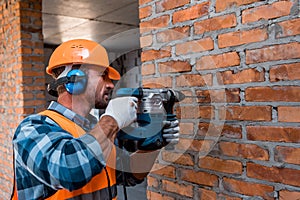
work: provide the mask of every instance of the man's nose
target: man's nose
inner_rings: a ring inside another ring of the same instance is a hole
[[[112,89],[114,89],[114,85],[111,79],[107,79],[106,82],[106,87]]]

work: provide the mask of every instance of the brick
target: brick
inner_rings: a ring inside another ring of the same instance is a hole
[[[218,83],[222,85],[223,84],[227,85],[228,84],[239,84],[255,82],[263,82],[265,79],[264,75],[265,75],[264,71],[263,70],[253,69],[247,69],[235,73],[235,72],[230,70],[218,73],[217,72],[217,77]]]
[[[280,2],[276,2],[270,5],[265,5],[253,8],[248,9],[243,11],[242,14],[242,23],[246,23],[253,22],[260,20],[265,20],[274,19],[280,17],[289,15],[291,11],[292,5],[293,7],[293,2],[289,1],[278,1]]]
[[[31,86],[26,86],[26,85],[24,86],[20,86],[19,91],[20,89],[20,92],[35,91],[41,91],[45,90],[45,86],[44,85],[38,86],[33,86],[35,85]],[[27,102],[31,104],[37,103],[39,102]]]
[[[152,6],[145,6],[147,7],[143,7],[139,9],[139,19],[142,19],[148,17],[152,14]]]
[[[30,8],[29,3],[30,2],[19,2],[19,3],[18,7],[16,4],[16,8],[21,7],[22,9],[29,8]]]
[[[203,172],[197,172],[192,170],[184,169],[180,169],[180,178],[181,180],[186,181],[197,184],[201,185],[210,186],[217,186],[218,184],[218,177],[209,173]]]
[[[173,166],[169,166],[156,163],[152,168],[151,171],[152,174],[156,174],[162,176],[164,176],[170,178],[175,178],[175,168]]]
[[[223,11],[227,9],[235,8],[240,6],[250,4],[256,2],[263,1],[261,0],[216,0],[216,11],[219,12]]]
[[[42,77],[45,76],[45,72],[43,71],[23,71],[23,76],[37,77],[40,76]]]
[[[199,168],[202,168],[215,171],[226,173],[235,174],[242,174],[242,171],[243,167],[241,162],[232,160],[224,160],[217,158],[206,156],[207,157],[199,158],[198,164]]]
[[[171,50],[168,48],[163,48],[165,49],[155,50],[147,50],[142,52],[141,57],[142,62],[154,60],[162,58],[169,57],[171,56]]]
[[[27,84],[32,84],[33,83],[33,79],[30,77],[23,77],[23,79],[21,83],[26,85]],[[22,74],[23,74],[23,73],[22,72]]]
[[[197,107],[193,106],[181,106],[177,108],[176,112],[177,118],[182,119],[196,119],[200,118],[209,119],[213,119],[214,117],[214,112],[212,107],[210,106],[201,106]]]
[[[300,87],[296,86],[275,86],[273,87],[255,87],[247,88],[245,91],[245,100],[247,101],[262,102],[299,102],[300,100]]]
[[[162,154],[162,159],[167,162],[175,163],[180,165],[189,166],[193,166],[194,164],[193,157],[191,155],[187,154],[177,153],[173,152],[163,151]]]
[[[194,33],[197,34],[202,34],[206,32],[209,32],[223,29],[235,27],[237,24],[236,15],[234,14],[228,14],[230,15],[225,15],[212,18],[211,18],[197,22],[194,23]]]
[[[219,200],[223,199],[222,200],[224,199],[225,200],[242,200],[242,198],[229,196],[227,195],[222,194],[218,195],[219,199],[217,200],[221,199]]]
[[[148,36],[144,36],[140,37],[140,44],[141,48],[148,47],[146,46],[151,46],[153,42],[153,36],[151,35],[146,35]]]
[[[44,105],[45,101],[44,99],[40,100],[24,100],[24,104],[25,108],[27,106],[33,106]],[[34,91],[32,88],[31,91]],[[36,88],[35,86],[34,88]],[[41,88],[40,90],[42,90]]]
[[[275,160],[279,162],[289,163],[293,164],[300,165],[300,158],[299,160],[300,154],[300,148],[287,147],[283,146],[277,146],[275,149]]]
[[[247,163],[247,175],[248,177],[262,180],[267,180],[267,181],[279,183],[286,184],[299,187],[300,185],[300,181],[299,183],[300,177],[300,171],[295,169],[286,168],[272,167],[268,167],[257,164],[251,163]]]
[[[288,64],[278,65],[270,68],[270,73],[269,71],[270,77],[270,81],[272,82],[283,81],[296,80],[300,80],[300,63],[291,63],[293,64]]]
[[[209,2],[203,2],[205,3],[201,3],[186,9],[177,11],[173,13],[173,24],[180,22],[191,20],[202,17],[203,16],[208,15],[209,9]]]
[[[158,68],[159,66],[159,72],[163,74],[166,73],[173,73],[186,72],[191,71],[192,68],[190,63],[186,61],[167,61],[169,62],[165,62],[159,63]]]
[[[34,10],[30,9],[32,10],[26,10],[20,9],[21,16],[28,16],[32,18],[41,18],[42,14],[42,12]]]
[[[165,15],[163,16],[146,21],[142,21],[140,24],[140,32],[143,33],[158,29],[163,27],[167,27],[169,23],[170,17],[167,15]]]
[[[213,147],[214,145],[214,141],[210,140],[200,140],[192,139],[180,138],[178,144],[176,145],[176,149],[181,150],[189,150],[194,151],[200,153],[201,153],[202,156],[204,153],[208,153]]]
[[[197,74],[184,74],[176,77],[176,87],[181,87],[190,86],[188,87],[195,86],[207,86],[205,85],[211,86],[212,84],[212,75],[210,74],[203,75]]]
[[[260,147],[260,146],[253,144],[242,144],[230,142],[220,142],[219,145],[220,150],[222,154],[223,155],[248,159],[257,160],[268,160],[269,158],[269,154],[267,150]]]
[[[44,53],[44,49],[37,49],[39,48],[35,49],[34,48],[33,53],[35,55],[43,55]]]
[[[156,74],[155,73],[155,65],[153,64],[142,64],[141,72],[143,76],[150,75]]]
[[[147,186],[150,187],[158,188],[159,186],[159,181],[155,178],[151,176],[148,176],[147,179]]]
[[[141,6],[142,5],[150,2],[154,0],[139,0],[139,5]]]
[[[223,180],[224,189],[232,193],[233,192],[234,192],[245,195],[251,196],[255,196],[258,198],[260,197],[264,199],[272,200],[274,199],[273,196],[274,187],[272,186],[256,183],[249,182],[242,180],[238,180],[224,177]]]
[[[172,78],[169,76],[165,76],[167,77],[150,78],[144,79],[142,81],[143,87],[156,88],[161,88],[168,87],[168,88],[172,87]]]
[[[34,93],[33,95],[30,91],[29,93],[23,93],[19,94],[21,93],[15,95],[18,97],[16,98],[21,99],[33,99],[34,97]]]
[[[162,180],[162,189],[168,192],[176,193],[181,195],[182,196],[189,197],[193,197],[193,187],[192,185],[188,185],[180,184],[170,181],[166,180]]]
[[[27,115],[32,114],[34,114],[35,110],[34,108],[21,108],[19,112],[18,110],[17,113],[22,113]]]
[[[252,30],[243,31],[239,31],[222,34],[221,33],[218,37],[218,44],[219,48],[223,48],[228,47],[235,46],[252,43],[264,41],[267,39],[268,39],[268,34],[266,29],[250,29]]]
[[[279,142],[294,143],[299,143],[300,141],[300,127],[291,127],[261,126],[247,126],[246,128],[248,140],[261,141]]]
[[[189,135],[194,133],[194,129],[193,125],[194,127],[193,123],[190,123],[180,122],[179,126],[180,128],[180,134],[182,134]]]
[[[205,98],[198,98],[198,103],[217,103],[236,102],[234,103],[240,102],[240,89],[234,88],[230,89],[218,90],[197,90],[196,92],[196,96],[203,97]]]
[[[169,42],[177,40],[181,40],[188,37],[190,34],[190,27],[186,26],[182,27],[178,27],[170,29],[157,33],[157,41],[158,43],[162,43]]]
[[[158,200],[174,200],[174,198],[166,195],[165,194],[161,194],[151,191],[147,190],[147,199]]]
[[[292,42],[294,43],[282,44],[276,45],[262,48],[260,49],[246,50],[246,64],[260,63],[263,62],[281,60],[286,60],[296,58],[300,58],[300,43],[298,42]]]
[[[223,68],[232,66],[236,66],[240,65],[240,58],[237,52],[230,52],[228,53],[221,54],[215,55],[203,56],[199,59],[197,60],[196,65],[196,70],[206,70]]]
[[[29,24],[30,22],[30,18],[28,17],[21,17],[20,22],[23,24]]]
[[[44,59],[44,57],[42,56],[32,56],[28,55],[27,57],[27,55],[23,55],[23,57],[22,58],[24,62],[39,62],[43,63]]]
[[[35,48],[36,46],[35,47],[35,42],[28,40],[24,40],[26,41],[22,41],[22,46],[27,47]]]
[[[294,19],[286,21],[281,22],[276,25],[279,26],[280,31],[276,34],[276,38],[280,38],[290,36],[299,35],[300,33],[300,18],[296,18],[298,19]]]
[[[190,88],[186,88],[185,90],[181,90],[181,91],[185,96],[187,98],[185,98],[176,105],[180,104],[178,105],[187,104],[191,104],[195,102],[196,98],[191,98],[189,97],[194,95],[193,90],[192,92]]]
[[[156,3],[156,11],[157,13],[162,12],[176,8],[178,8],[184,6],[184,5],[189,3],[191,1],[189,0],[163,0]]]
[[[285,106],[281,106],[279,107],[278,108],[278,121],[283,122],[300,122],[300,114],[299,116],[300,111],[300,107],[291,107]]]
[[[40,78],[35,78],[33,82],[33,84],[37,86],[40,85],[45,85],[45,78],[43,77],[38,77]]]
[[[210,200],[214,200],[217,199],[217,195],[215,191],[214,193],[214,191],[201,188],[197,191],[199,191],[199,195],[200,199]]]
[[[25,54],[31,54],[32,52],[32,50],[33,49],[24,47],[19,50],[22,51],[18,53]]]
[[[226,120],[251,121],[271,121],[272,117],[272,108],[269,106],[228,106],[225,108],[220,108],[220,115],[222,118],[223,120],[223,115]]]
[[[233,138],[240,139],[242,138],[242,131],[241,126],[237,125],[231,125],[223,124],[221,125],[215,124],[211,122],[212,123],[199,123],[198,127],[197,131],[198,130],[197,134],[201,136],[219,137],[222,136],[229,138]]]
[[[176,55],[180,55],[192,53],[207,51],[214,49],[214,44],[213,40],[209,37],[206,38],[198,40],[190,41],[178,44],[177,43],[175,47],[176,49]]]
[[[294,191],[284,190],[280,190],[279,193],[279,199],[282,200],[290,200],[295,199],[295,200],[300,198],[300,192]]]

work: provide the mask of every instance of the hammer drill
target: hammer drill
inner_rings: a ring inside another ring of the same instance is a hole
[[[122,129],[118,134],[118,139],[126,143],[134,144],[135,149],[146,150],[151,150],[158,149],[166,145],[167,143],[162,136],[163,121],[167,120],[170,121],[176,121],[176,116],[173,112],[173,107],[176,102],[182,101],[185,97],[185,95],[179,91],[163,88],[165,89],[157,89],[143,88],[121,88],[116,91],[116,97],[129,96],[133,96],[139,99],[138,100],[137,121],[130,126]]]

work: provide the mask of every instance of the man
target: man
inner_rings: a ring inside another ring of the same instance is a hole
[[[79,39],[62,43],[52,54],[46,71],[55,78],[55,82],[51,84],[49,90],[53,95],[57,90],[58,96],[57,102],[52,102],[46,111],[30,116],[23,120],[16,130],[13,140],[15,163],[15,190],[13,199],[116,199],[116,187],[119,170],[115,170],[117,165],[117,153],[114,143],[119,130],[129,125],[136,120],[137,99],[133,97],[122,97],[109,100],[109,95],[114,87],[112,80],[120,79],[119,73],[109,65],[108,57],[105,49],[100,45],[92,41]],[[134,168],[139,172],[147,172],[143,169],[151,169],[154,157],[147,162],[138,162],[138,156],[133,154],[130,158],[121,158],[129,155],[123,154],[119,160],[127,161],[126,169]],[[132,185],[141,182],[147,173],[126,173],[125,184]],[[99,121],[89,114],[92,108],[102,109],[107,108]],[[172,134],[165,134],[169,141],[178,141],[178,125],[174,125]]]

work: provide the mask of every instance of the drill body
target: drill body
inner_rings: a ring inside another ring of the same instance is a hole
[[[118,139],[126,143],[134,143],[137,149],[145,150],[154,149],[158,149],[166,145],[166,141],[162,138],[163,121],[167,120],[172,121],[176,120],[176,115],[172,113],[175,102],[179,102],[185,98],[184,94],[178,91],[173,90],[164,88],[162,89],[138,88],[121,88],[116,91],[116,97],[129,96],[133,96],[138,99],[137,122],[119,131],[118,135]]]

